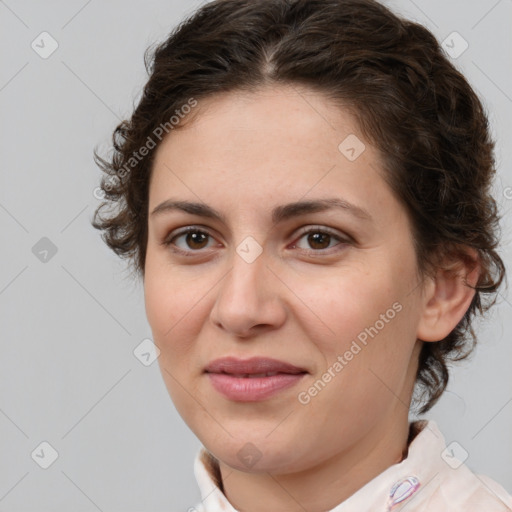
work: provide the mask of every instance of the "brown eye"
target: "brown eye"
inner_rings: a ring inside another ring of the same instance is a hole
[[[325,233],[318,232],[314,233],[310,233],[307,237],[308,243],[313,249],[324,249],[328,248],[331,239],[331,235]]]
[[[192,249],[200,249],[204,248],[206,242],[207,244],[208,234],[201,232],[190,232],[185,234],[185,242],[188,247]]]
[[[350,242],[341,236],[324,228],[320,229],[321,228],[311,229],[303,231],[294,246],[307,252],[320,254],[339,245],[340,249]],[[305,243],[301,242],[305,239]]]
[[[171,236],[164,240],[163,244],[170,247],[174,252],[185,254],[190,254],[195,252],[199,252],[203,249],[210,247],[208,243],[213,240],[210,234],[197,228],[189,227],[188,228]]]

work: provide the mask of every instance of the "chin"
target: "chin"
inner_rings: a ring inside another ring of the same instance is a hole
[[[283,431],[280,436],[273,434],[268,437],[268,429],[260,435],[254,432],[248,434],[246,429],[235,432],[226,428],[234,436],[230,437],[226,432],[221,438],[211,439],[211,436],[198,435],[201,442],[216,458],[232,468],[241,471],[255,473],[263,472],[278,473],[286,473],[296,469],[300,455],[297,451],[297,446],[301,445],[300,440],[294,440],[294,438]]]
[[[296,462],[289,460],[289,456],[275,453],[267,449],[260,450],[249,442],[240,449],[234,451],[221,449],[216,457],[230,467],[239,471],[254,473],[286,473],[291,471],[291,468],[295,468]]]

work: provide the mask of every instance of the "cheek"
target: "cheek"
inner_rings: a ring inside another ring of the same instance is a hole
[[[146,315],[154,336],[161,342],[165,334],[176,322],[175,316],[177,312],[173,306],[177,303],[174,294],[169,292],[166,285],[163,284],[163,279],[159,278],[150,271],[146,270],[145,282],[144,287]]]
[[[349,347],[352,341],[358,339],[364,343],[365,339],[370,339],[369,330],[377,323],[378,331],[388,329],[388,325],[397,314],[392,305],[400,299],[400,292],[392,287],[382,275],[374,275],[362,271],[346,273],[341,272],[338,276],[332,273],[324,279],[317,278],[306,282],[301,286],[294,287],[294,291],[301,300],[304,314],[300,316],[304,328],[326,356],[342,355]]]
[[[197,337],[196,328],[197,322],[193,322],[199,313],[198,301],[204,293],[200,294],[197,289],[197,285],[189,286],[181,281],[177,272],[171,272],[167,269],[155,271],[155,267],[147,264],[144,285],[146,315],[153,334],[153,340],[160,350],[158,361],[163,379],[173,403],[179,411],[187,411],[190,405],[190,393],[195,394],[192,384],[189,380],[193,367],[190,363],[190,359],[195,359],[191,352],[194,348],[194,341]],[[188,393],[183,389],[185,382]]]
[[[407,318],[399,315],[406,314],[404,308],[398,312],[389,308],[389,322],[383,324],[376,322],[372,315],[354,314],[339,322],[338,337],[330,343],[326,340],[316,342],[324,357],[324,367],[302,388],[301,403],[307,402],[303,409],[325,426],[325,438],[334,445],[342,434],[354,440],[371,425],[373,425],[393,407],[401,407],[397,397],[402,396],[414,343],[400,344],[409,328]],[[372,318],[371,323],[366,323],[366,318]]]
[[[145,305],[146,315],[155,339],[161,350],[170,348],[170,341],[173,340],[173,347],[180,347],[176,342],[186,337],[183,329],[193,329],[195,323],[190,321],[197,313],[195,308],[204,293],[198,282],[184,282],[179,272],[153,265],[150,259],[146,265],[144,288]]]
[[[343,393],[349,404],[351,400],[376,403],[390,392],[379,379],[383,380],[391,389],[400,389],[408,369],[415,340],[413,311],[404,286],[405,280],[391,279],[392,271],[381,268],[382,274],[363,273],[340,276],[319,287],[308,284],[298,291],[309,310],[302,318],[303,328],[316,346],[322,360],[318,368],[319,372],[329,371],[336,375],[329,386],[332,390],[337,389],[336,394]]]

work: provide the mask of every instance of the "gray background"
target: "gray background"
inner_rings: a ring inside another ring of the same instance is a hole
[[[174,25],[201,3],[181,0],[123,1],[0,1],[0,35],[3,51],[0,71],[1,147],[0,217],[2,257],[0,272],[1,356],[0,361],[0,511],[183,511],[200,500],[193,474],[193,458],[200,445],[173,408],[156,363],[145,367],[132,352],[151,332],[145,317],[141,284],[129,280],[123,263],[103,245],[99,233],[90,226],[91,215],[99,202],[94,193],[101,176],[92,159],[93,147],[108,148],[112,131],[120,119],[128,116],[146,78],[142,53],[152,43],[162,40]],[[512,308],[505,288],[489,320],[478,326],[480,343],[472,362],[454,370],[449,390],[428,417],[437,421],[448,442],[457,441],[468,454],[467,464],[477,472],[487,474],[512,492],[512,382],[510,364],[512,357]],[[429,27],[441,41],[457,30],[470,45],[455,61],[485,101],[498,142],[499,178],[495,185],[504,218],[502,255],[507,265],[510,261],[512,177],[511,173],[512,107],[512,0],[415,0],[393,0],[388,5]],[[45,440],[58,452],[58,457],[48,469],[42,469],[30,455]],[[30,45],[45,30],[58,42],[58,49],[44,60]],[[58,251],[40,260],[46,236]]]

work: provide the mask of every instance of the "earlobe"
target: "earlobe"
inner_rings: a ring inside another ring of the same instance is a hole
[[[465,253],[437,270],[436,276],[429,281],[424,298],[423,311],[418,324],[417,338],[426,342],[433,342],[442,340],[456,327],[468,309],[475,294],[473,287],[477,284],[480,273],[480,265],[477,251],[470,249],[466,249]]]

